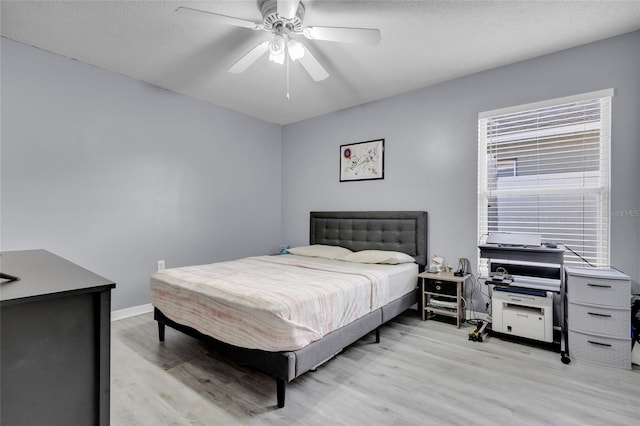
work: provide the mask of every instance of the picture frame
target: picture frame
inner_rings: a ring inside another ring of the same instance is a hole
[[[384,179],[384,145],[385,139],[379,139],[343,145],[340,146],[340,182],[370,180]]]

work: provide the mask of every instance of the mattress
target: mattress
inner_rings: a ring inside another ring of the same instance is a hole
[[[239,347],[275,351],[297,350],[407,293],[415,290],[419,265],[413,263],[396,265],[363,264],[291,255],[281,256],[259,256],[225,262],[169,269],[151,275],[151,303],[169,318],[217,339]]]
[[[318,258],[313,258],[302,256],[287,255],[295,258],[299,258],[323,265],[332,265],[343,266],[348,265],[349,268],[367,270],[372,270],[379,271],[387,275],[389,282],[388,281],[389,290],[388,299],[385,304],[411,291],[414,291],[417,285],[419,269],[419,265],[415,263],[406,263],[394,265],[386,264],[347,263],[343,261]]]

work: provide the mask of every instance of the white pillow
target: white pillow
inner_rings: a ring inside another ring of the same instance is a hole
[[[289,248],[288,252],[292,254],[297,255],[330,259],[339,259],[341,260],[345,257],[354,253],[350,250],[343,247],[317,244],[315,245],[303,246],[299,247]]]
[[[401,252],[376,250],[364,250],[362,251],[355,252],[341,259],[341,260],[350,262],[365,263],[397,264],[406,263],[414,263],[415,259],[409,255]]]

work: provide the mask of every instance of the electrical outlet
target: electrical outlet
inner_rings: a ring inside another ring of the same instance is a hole
[[[165,261],[163,260],[158,260],[157,265],[157,270],[160,271],[165,269]]]

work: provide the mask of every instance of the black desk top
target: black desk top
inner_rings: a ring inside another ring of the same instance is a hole
[[[550,263],[563,265],[564,260],[564,247],[560,245],[553,248],[542,246],[527,246],[523,247],[498,245],[492,244],[479,244],[480,258],[488,258],[510,260],[535,262],[540,263]]]
[[[83,293],[110,289],[115,287],[115,283],[52,253],[41,249],[36,250],[10,251],[0,253],[0,271],[4,273],[19,277],[20,281],[6,282],[0,283],[0,306],[23,302],[27,299],[54,297],[71,292]]]
[[[480,244],[478,247],[485,250],[501,250],[513,252],[545,253],[564,253],[565,249],[563,245],[559,245],[553,248],[544,246],[516,246],[510,245],[488,244]]]

